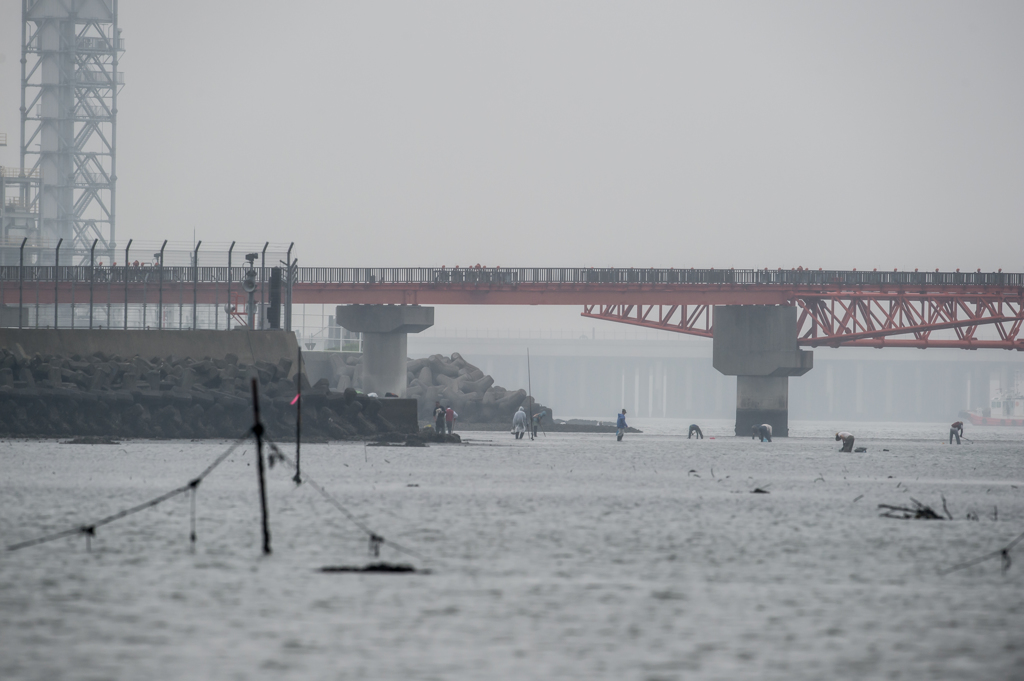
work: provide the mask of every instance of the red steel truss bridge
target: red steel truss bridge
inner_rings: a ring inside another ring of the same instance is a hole
[[[706,337],[712,337],[715,305],[785,305],[799,308],[798,344],[805,347],[839,346],[1024,350],[1024,274],[996,272],[944,272],[892,271],[585,268],[330,268],[298,267],[290,284],[293,304],[553,305],[582,306],[584,317]],[[174,267],[0,266],[1,300],[5,305],[43,303],[112,304],[163,304],[183,298],[188,304],[221,304],[240,297],[244,267]]]

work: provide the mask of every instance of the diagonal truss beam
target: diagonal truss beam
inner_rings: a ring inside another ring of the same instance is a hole
[[[710,338],[713,334],[713,306],[708,304],[688,305],[632,305],[614,304],[610,305],[585,305],[582,317],[627,323],[648,328],[672,331]]]
[[[992,348],[1024,351],[1024,338],[1020,332],[1024,323],[1024,296],[1017,295],[974,293],[872,293],[844,292],[831,295],[795,296],[792,303],[798,307],[798,345],[805,347],[835,347],[848,346],[871,347],[953,348],[971,349]],[[704,337],[713,337],[713,305],[645,305],[614,304],[585,306],[581,316]],[[977,332],[982,326],[995,330],[995,339],[978,338]],[[932,335],[943,330],[953,332],[942,337]]]

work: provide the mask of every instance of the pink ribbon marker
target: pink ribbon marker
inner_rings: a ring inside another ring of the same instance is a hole
[[[295,405],[299,400],[300,396],[298,393],[293,399],[290,404],[293,405]]]

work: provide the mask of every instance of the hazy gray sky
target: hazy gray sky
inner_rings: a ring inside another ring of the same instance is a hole
[[[302,264],[375,266],[458,265],[653,266],[1024,269],[1024,3],[1018,2],[370,2],[120,1],[120,20],[127,49],[120,64],[127,77],[118,112],[119,238],[189,240],[193,229],[206,241],[295,240]],[[0,150],[0,164],[16,165],[19,111],[20,1],[0,0],[0,131],[7,131],[11,146]]]

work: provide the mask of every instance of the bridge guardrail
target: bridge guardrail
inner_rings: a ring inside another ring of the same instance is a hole
[[[672,269],[610,268],[370,268],[298,267],[295,284],[342,284],[487,285],[558,284],[575,285],[606,284],[699,285],[716,284],[744,285],[849,286],[981,286],[1024,287],[1024,274],[997,272],[898,272],[822,270]],[[56,277],[62,282],[88,283],[91,279],[98,283],[157,283],[161,276],[159,266],[147,265],[122,266],[90,266],[14,265],[0,266],[0,282],[54,282]],[[164,283],[227,283],[229,271],[227,267],[164,266],[162,276]],[[238,283],[244,278],[246,267],[231,267],[231,282]],[[263,271],[265,280],[269,280],[270,267]]]

